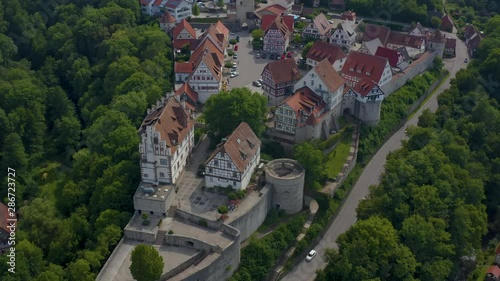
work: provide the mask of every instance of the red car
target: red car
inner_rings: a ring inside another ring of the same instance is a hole
[[[238,51],[238,45],[236,45],[235,44],[234,49],[235,52]]]

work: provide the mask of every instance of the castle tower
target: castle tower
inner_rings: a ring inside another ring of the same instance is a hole
[[[273,204],[276,209],[283,210],[288,214],[294,214],[301,211],[303,206],[303,193],[304,187],[305,171],[297,161],[290,159],[275,159],[267,164],[265,168],[266,176],[266,182],[272,185],[273,199]]]
[[[438,56],[442,58],[444,52],[446,40],[445,35],[438,29],[436,29],[436,30],[429,41],[429,43],[428,47],[430,51],[437,53]]]

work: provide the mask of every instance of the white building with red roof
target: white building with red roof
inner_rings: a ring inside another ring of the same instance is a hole
[[[214,186],[229,187],[238,190],[245,190],[250,181],[252,175],[260,160],[260,150],[261,142],[246,122],[242,122],[230,135],[221,142],[209,157],[205,164],[205,186],[209,188]]]
[[[147,111],[147,115],[139,129],[139,133],[141,140],[139,146],[139,150],[141,157],[140,165],[141,169],[141,178],[143,183],[156,185],[161,184],[172,184],[176,182],[185,166],[188,158],[194,146],[194,121],[190,116],[189,112],[178,100],[171,96],[167,98],[162,98],[157,104]]]
[[[160,21],[160,27],[163,31],[168,32],[173,29],[176,25],[176,19],[167,11],[165,11],[160,18],[159,23]]]
[[[292,16],[280,15],[275,16],[264,16],[261,26],[262,26],[264,31],[263,42],[263,50],[266,52],[276,54],[283,54],[286,50],[289,44],[291,37],[293,33],[293,26],[294,22]]]
[[[172,40],[185,39],[196,39],[196,32],[189,22],[187,20],[183,19],[178,23],[172,31]]]
[[[274,105],[280,103],[287,97],[293,94],[295,84],[302,76],[293,57],[288,59],[270,62],[265,66],[261,75],[263,80],[262,89],[269,102]]]
[[[381,104],[384,98],[384,92],[373,82],[367,79],[362,79],[353,87],[348,88],[344,95],[342,103],[342,110],[343,114],[348,114],[352,115],[368,125],[376,125],[380,118]]]
[[[312,46],[306,56],[306,62],[309,66],[313,67],[325,59],[327,59],[336,71],[341,71],[342,67],[345,62],[347,56],[341,48],[341,47],[334,45],[321,41],[316,41]]]
[[[392,72],[391,67],[387,58],[367,54],[359,52],[351,52],[347,57],[347,59],[341,71],[341,75],[346,81],[346,86],[354,87],[360,80],[366,79],[381,87],[392,79]]]
[[[332,44],[340,46],[345,48],[348,50],[350,49],[352,45],[354,45],[356,38],[356,33],[353,27],[354,25],[351,23],[343,20],[333,32],[329,38],[329,42]]]
[[[163,11],[167,11],[175,18],[176,22],[180,22],[183,19],[190,17],[192,14],[192,4],[185,0],[140,0],[141,12],[144,14],[152,16],[157,15],[162,15]]]
[[[330,37],[330,33],[333,27],[333,25],[331,24],[323,13],[321,13],[315,17],[311,23],[310,23],[303,29],[302,34],[302,38],[310,38],[322,40],[326,40]]]
[[[174,93],[178,100],[185,105],[185,108],[188,109],[191,114],[195,111],[198,105],[198,93],[191,88],[188,83],[184,82]]]

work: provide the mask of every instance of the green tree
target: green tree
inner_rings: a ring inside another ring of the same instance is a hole
[[[83,259],[79,259],[74,262],[70,263],[67,268],[67,276],[69,281],[91,281],[95,280],[95,274],[90,271],[90,266],[88,262]]]
[[[430,19],[430,23],[431,23],[433,27],[438,28],[440,27],[442,22],[441,19],[435,16],[434,16]]]
[[[307,56],[307,54],[311,48],[313,46],[314,42],[310,42],[306,44],[303,49],[301,55],[304,60]]]
[[[217,0],[217,6],[221,8],[223,8],[225,5],[224,0]]]
[[[197,3],[196,2],[193,6],[192,11],[192,13],[194,16],[198,16],[200,13],[200,9]]]
[[[266,105],[267,101],[263,96],[257,93],[252,93],[248,88],[235,88],[228,92],[223,91],[216,95],[212,95],[206,102],[204,116],[210,133],[221,138],[228,135],[242,122],[247,122],[256,135],[261,135],[265,129],[264,118],[267,111]]]
[[[302,42],[302,38],[300,34],[295,34],[293,38],[293,43],[298,44],[300,44]]]
[[[307,186],[311,188],[317,188],[318,184],[323,181],[325,176],[325,171],[323,166],[324,160],[324,156],[321,150],[315,148],[310,142],[306,142],[295,146],[294,151],[294,158],[303,166],[306,171],[306,178]]]
[[[7,171],[8,166],[9,167],[17,170],[18,169],[20,170],[27,167],[28,163],[28,156],[25,151],[23,143],[20,137],[17,133],[11,133],[5,137],[3,148],[2,159],[2,170]]]
[[[258,41],[262,39],[264,35],[264,31],[261,29],[257,29],[253,30],[251,34],[252,38],[254,41]]]
[[[164,267],[163,259],[159,254],[157,250],[151,246],[141,244],[136,246],[131,255],[131,263],[130,270],[132,275],[136,280],[141,281],[154,281],[158,280],[161,276]]]
[[[80,140],[81,128],[80,121],[76,117],[72,116],[64,116],[54,122],[54,136],[55,138],[54,142],[59,151],[64,151],[68,150],[73,151],[77,146]]]

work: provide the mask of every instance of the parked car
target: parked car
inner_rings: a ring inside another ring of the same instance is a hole
[[[307,260],[308,262],[312,260],[317,254],[318,253],[314,250],[312,250],[307,254],[306,258],[306,262]]]
[[[240,74],[237,72],[233,72],[230,74],[230,78],[233,78],[238,76]]]
[[[240,40],[240,37],[238,35],[236,38],[237,42],[241,41]]]
[[[263,84],[263,79],[258,79],[258,82],[261,84]]]
[[[237,67],[237,63],[235,61],[233,64],[233,68],[236,68]]]
[[[257,53],[256,56],[256,58],[260,58],[260,53]]]
[[[257,81],[253,81],[253,83],[252,84],[257,87],[261,87],[263,85]]]
[[[261,56],[261,58],[265,59],[267,56],[266,52],[265,54],[264,52]]]
[[[236,54],[234,54],[233,57],[233,59],[238,59],[238,55]]]

